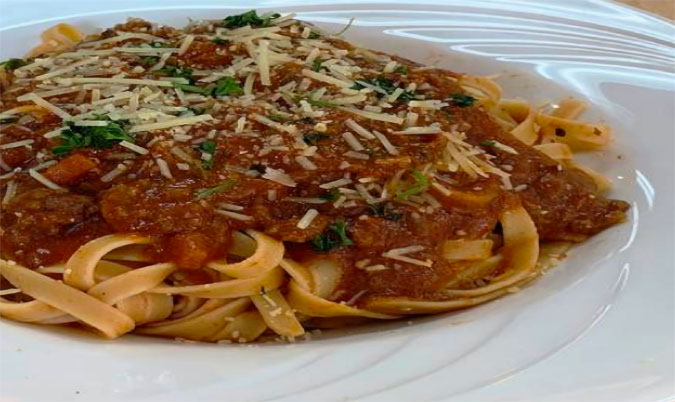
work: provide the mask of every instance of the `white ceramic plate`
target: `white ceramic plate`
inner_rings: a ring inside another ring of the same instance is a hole
[[[330,31],[337,31],[352,16],[357,21],[345,36],[368,47],[399,54],[420,62],[478,74],[502,73],[507,94],[542,102],[572,95],[587,99],[594,105],[587,117],[612,124],[618,140],[611,150],[586,159],[616,182],[612,196],[632,202],[630,222],[600,234],[574,250],[565,263],[522,292],[468,311],[328,334],[300,343],[245,346],[188,344],[130,336],[111,342],[56,329],[0,322],[0,395],[2,400],[178,400],[488,400],[671,400],[674,396],[675,311],[674,300],[674,174],[675,90],[673,25],[661,19],[598,0],[564,1],[490,1],[344,2],[265,1],[257,8],[299,12],[299,17],[316,23]],[[180,26],[189,18],[220,18],[249,9],[227,1],[114,1],[0,0],[0,59],[21,55],[37,42],[39,31],[64,20],[90,31],[118,23],[130,15]]]

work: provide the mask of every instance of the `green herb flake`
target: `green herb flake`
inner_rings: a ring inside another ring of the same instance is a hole
[[[172,65],[167,65],[160,69],[153,71],[154,74],[158,74],[167,76],[172,77],[184,78],[190,81],[192,78],[193,70],[190,68],[185,68]]]
[[[338,105],[329,101],[319,100],[315,100],[308,96],[298,96],[294,98],[295,102],[299,102],[303,100],[307,102],[309,104],[313,106],[324,107],[336,107],[340,105]]]
[[[391,210],[388,204],[379,203],[377,204],[370,204],[369,206],[374,216],[378,216],[390,221],[398,221],[403,217],[403,213],[390,211]]]
[[[338,189],[333,189],[332,191],[319,196],[319,198],[329,201],[335,201],[339,198],[341,194]]]
[[[222,25],[227,28],[236,28],[243,27],[249,25],[252,27],[265,27],[270,25],[273,20],[280,17],[282,15],[275,13],[265,17],[261,17],[257,14],[256,10],[251,10],[239,15],[228,16],[223,20]]]
[[[144,56],[140,58],[140,63],[145,66],[152,66],[158,63],[159,59],[158,57],[150,56]]]
[[[136,141],[127,133],[120,124],[116,122],[108,121],[107,126],[77,126],[68,122],[69,128],[61,132],[59,139],[60,144],[51,148],[53,153],[59,156],[64,156],[76,149],[83,148],[93,148],[102,149],[109,148],[122,141],[126,141],[132,143]],[[91,120],[109,120],[104,116],[95,116],[96,118]]]
[[[198,189],[195,191],[195,195],[198,200],[206,199],[214,195],[224,193],[232,189],[236,183],[236,180],[232,179],[228,179],[215,186],[206,188]]]
[[[216,38],[211,39],[211,42],[218,45],[226,45],[230,43],[230,42],[231,41],[220,38],[216,37]]]
[[[367,80],[360,80],[371,85],[379,88],[383,91],[388,95],[390,95],[399,88],[390,80],[386,78],[380,76],[373,79]],[[404,102],[408,102],[415,99],[416,93],[415,91],[405,91],[398,96],[397,100]],[[358,90],[365,88],[365,86],[357,83],[350,88]],[[379,99],[385,96],[385,95],[378,91],[376,94]]]
[[[214,161],[214,157],[213,155],[216,149],[216,142],[208,140],[200,144],[199,149],[203,152],[212,156],[207,160],[202,159],[202,168],[206,170],[210,170],[213,166]]]
[[[308,133],[303,134],[303,140],[306,144],[311,145],[315,145],[322,140],[330,138],[330,135],[322,133],[316,132],[312,132]]]
[[[462,108],[467,107],[473,106],[473,105],[476,100],[477,99],[471,96],[459,93],[451,94],[450,101],[457,106]]]
[[[212,91],[208,88],[192,85],[189,84],[173,83],[174,88],[177,88],[182,90],[185,92],[197,93],[206,95],[210,95]]]
[[[312,64],[312,70],[316,72],[318,72],[321,70],[322,64],[325,61],[319,58],[315,58]]]
[[[289,119],[285,116],[280,114],[272,114],[265,116],[269,119],[276,122],[284,122],[288,120]]]
[[[343,219],[339,219],[334,222],[321,234],[315,237],[311,242],[313,247],[318,251],[326,252],[336,248],[352,245],[353,241],[348,236],[346,232],[346,224]]]
[[[315,31],[311,31],[308,37],[308,39],[317,39],[321,38],[321,34]]]
[[[237,95],[243,93],[243,90],[237,81],[232,77],[226,77],[217,81],[216,86],[212,90],[213,95],[216,96]]]
[[[480,145],[483,146],[487,146],[491,147],[495,145],[496,143],[496,141],[492,140],[487,140],[480,142]]]
[[[428,178],[417,169],[411,170],[411,174],[415,181],[415,184],[402,191],[399,191],[397,195],[397,199],[405,201],[411,196],[419,194],[427,190],[429,186]]]
[[[393,72],[398,74],[407,75],[409,71],[409,69],[407,66],[403,65],[400,65],[396,67]]]
[[[19,68],[28,64],[28,62],[22,59],[16,58],[11,58],[5,61],[1,62],[0,61],[0,66],[4,67],[7,70],[13,70]]]

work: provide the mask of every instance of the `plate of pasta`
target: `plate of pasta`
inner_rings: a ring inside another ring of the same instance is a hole
[[[660,399],[672,396],[673,300],[672,256],[665,244],[673,241],[672,180],[654,172],[672,172],[672,120],[662,116],[673,106],[672,44],[658,25],[603,25],[602,12],[651,18],[607,3],[594,3],[599,14],[589,17],[572,7],[564,11],[524,3],[505,13],[500,2],[488,6],[374,3],[346,9],[328,4],[283,4],[251,10],[207,3],[175,8],[93,5],[76,15],[49,5],[52,16],[35,22],[19,12],[1,23],[0,104],[0,318],[3,388],[15,399],[284,400],[357,400],[518,399]],[[606,343],[613,352],[594,355],[614,377],[592,377],[601,384],[622,381],[615,389],[586,387],[588,375],[574,355]],[[557,381],[560,370],[570,370],[574,391]],[[629,346],[626,341],[641,329],[645,341]],[[524,385],[534,378],[546,385],[535,391]],[[32,384],[48,380],[50,386],[37,389]],[[625,327],[632,320],[640,320],[639,328]]]

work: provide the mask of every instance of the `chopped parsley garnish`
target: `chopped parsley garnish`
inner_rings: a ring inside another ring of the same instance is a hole
[[[206,95],[210,95],[213,91],[209,88],[202,87],[194,85],[177,83],[173,83],[174,87],[182,90],[185,92],[198,93]]]
[[[150,45],[150,47],[155,48],[163,48],[168,47],[168,44],[160,42],[151,42]]]
[[[318,251],[326,252],[336,248],[347,246],[353,244],[353,241],[347,236],[346,229],[346,224],[343,219],[339,219],[334,222],[321,234],[315,237],[311,242],[314,248]]]
[[[52,152],[59,156],[66,155],[75,149],[84,148],[96,148],[100,149],[109,148],[122,141],[135,142],[134,138],[127,133],[120,124],[116,122],[108,121],[107,126],[76,126],[71,122],[65,123],[70,127],[62,132],[59,138],[61,142],[59,145],[52,147]],[[91,120],[107,121],[108,118],[104,116],[96,116],[96,118]]]
[[[461,108],[468,107],[473,106],[473,105],[476,100],[477,99],[471,96],[459,93],[456,93],[451,95],[450,100],[451,102],[459,107],[463,107]]]
[[[310,97],[309,97],[298,96],[293,99],[298,103],[303,100],[307,102],[309,104],[313,106],[326,107],[337,107],[338,105],[334,103],[327,101],[319,100],[315,100]]]
[[[311,145],[315,145],[322,140],[330,138],[330,135],[322,133],[316,132],[312,132],[308,133],[303,134],[303,140],[306,144]]]
[[[317,32],[313,31],[311,31],[308,37],[310,39],[317,39],[321,38],[321,34]]]
[[[407,66],[403,65],[400,65],[395,68],[393,72],[396,73],[405,75],[408,74],[409,70]]]
[[[226,77],[217,81],[216,85],[212,91],[213,95],[216,96],[234,95],[243,93],[243,90],[237,81],[232,77]]]
[[[261,17],[257,14],[256,10],[252,10],[238,15],[228,16],[223,20],[222,25],[227,28],[236,28],[243,27],[247,25],[254,27],[265,27],[270,25],[272,20],[280,17],[280,14],[276,13],[270,15],[265,17]]]
[[[231,41],[220,38],[215,38],[211,39],[211,42],[218,45],[225,45],[231,43],[229,42]]]
[[[396,197],[400,200],[406,201],[410,196],[419,194],[427,190],[429,186],[428,178],[417,169],[411,170],[411,174],[416,183],[406,189],[398,192]]]
[[[489,146],[491,147],[495,145],[496,143],[496,141],[492,140],[485,140],[480,143],[481,146]]]
[[[267,292],[264,286],[261,286],[259,293],[259,295],[263,296],[267,295]]]
[[[215,186],[206,188],[198,189],[195,191],[195,195],[198,200],[202,200],[210,197],[214,195],[224,193],[232,189],[236,183],[236,180],[232,179],[228,179]]]
[[[193,70],[190,68],[184,68],[172,65],[169,65],[155,71],[152,73],[165,75],[171,77],[175,77],[184,78],[191,81],[192,77]]]
[[[369,206],[374,216],[382,217],[387,220],[394,221],[398,221],[403,217],[403,213],[399,212],[393,212],[388,204],[379,203],[377,204],[370,204]]]
[[[267,118],[273,121],[278,122],[284,122],[288,120],[288,118],[283,115],[279,114],[269,114],[271,115],[267,115]]]
[[[243,90],[235,79],[231,77],[226,77],[216,82],[215,86],[204,87],[190,84],[173,83],[173,86],[187,92],[197,93],[205,95],[218,96],[234,95],[243,93]]]
[[[390,95],[395,92],[398,88],[392,81],[383,77],[378,77],[368,80],[360,80],[378,88],[379,88],[383,91],[388,95]],[[399,95],[397,99],[398,100],[405,102],[415,99],[416,94],[415,91],[405,91]],[[362,89],[366,87],[357,82],[351,89]],[[377,91],[376,95],[380,98],[385,95]]]
[[[316,72],[319,72],[321,69],[321,65],[322,67],[323,60],[319,58],[317,58],[313,61],[312,66],[312,70]]]
[[[150,56],[144,56],[140,58],[140,63],[145,66],[150,66],[154,65],[158,63],[159,59],[158,57]]]
[[[212,156],[208,160],[202,159],[202,168],[206,170],[210,170],[213,166],[214,159],[213,155],[216,149],[216,143],[213,141],[206,141],[201,143],[199,147],[201,151]]]
[[[335,201],[340,197],[340,193],[338,189],[333,189],[332,191],[324,194],[319,197],[320,198],[329,201]]]
[[[13,70],[26,65],[28,64],[28,62],[22,59],[16,58],[11,58],[3,62],[0,62],[0,66],[4,67],[7,70]]]

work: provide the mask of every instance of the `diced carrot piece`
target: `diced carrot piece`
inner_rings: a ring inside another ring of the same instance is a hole
[[[87,172],[97,166],[96,162],[86,156],[79,154],[74,154],[65,158],[56,164],[48,168],[45,174],[46,177],[57,184],[64,185],[71,185],[75,184],[84,177]]]

